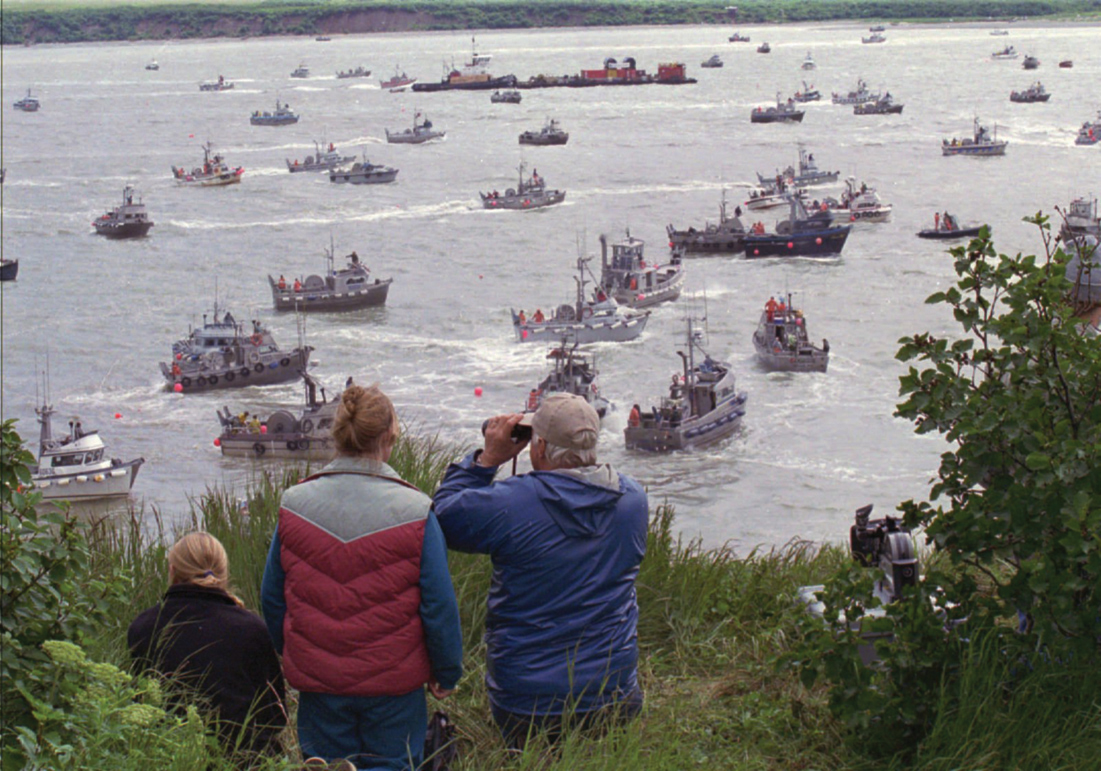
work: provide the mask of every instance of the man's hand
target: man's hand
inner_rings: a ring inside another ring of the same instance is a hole
[[[522,420],[523,415],[519,414],[494,416],[488,420],[484,436],[485,440],[484,450],[477,460],[479,465],[489,467],[496,467],[510,460],[519,454],[528,444],[527,440],[514,443],[511,435],[513,427]]]
[[[429,690],[434,697],[440,700],[443,700],[450,696],[455,690],[454,688],[448,689],[442,688],[437,681],[430,681],[428,685]]]

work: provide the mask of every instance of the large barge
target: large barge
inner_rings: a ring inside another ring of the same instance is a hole
[[[603,69],[583,70],[577,75],[550,76],[541,74],[533,76],[525,81],[517,81],[513,87],[523,89],[562,87],[576,88],[602,86],[625,86],[655,84],[667,84],[672,85],[697,83],[696,79],[687,76],[685,64],[680,62],[659,63],[657,73],[653,74],[637,68],[635,58],[625,57],[620,64],[614,57],[605,58]]]

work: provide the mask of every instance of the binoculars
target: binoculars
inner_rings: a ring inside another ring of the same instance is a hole
[[[533,434],[532,427],[518,424],[512,427],[511,436],[513,443],[518,443],[531,440]],[[484,437],[488,427],[489,420],[482,421],[481,432]]]

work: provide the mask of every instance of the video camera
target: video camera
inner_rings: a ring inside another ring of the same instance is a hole
[[[532,439],[533,431],[531,426],[517,424],[512,427],[511,435],[512,443],[517,444]],[[482,422],[481,432],[484,437],[488,427],[489,419]]]
[[[870,504],[857,510],[855,514],[855,523],[850,529],[850,546],[853,557],[861,564],[868,567],[878,566],[883,572],[883,579],[876,582],[876,590],[886,602],[899,600],[903,586],[916,585],[920,566],[914,554],[910,531],[901,525],[898,519],[888,516],[881,519],[869,519],[874,506]]]

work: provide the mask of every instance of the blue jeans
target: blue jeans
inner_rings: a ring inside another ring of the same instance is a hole
[[[408,771],[416,768],[422,763],[427,720],[426,697],[422,688],[404,695],[375,697],[345,696],[304,692],[300,694],[297,723],[299,740],[303,757],[320,757],[328,761],[347,759],[354,763],[360,771]]]

